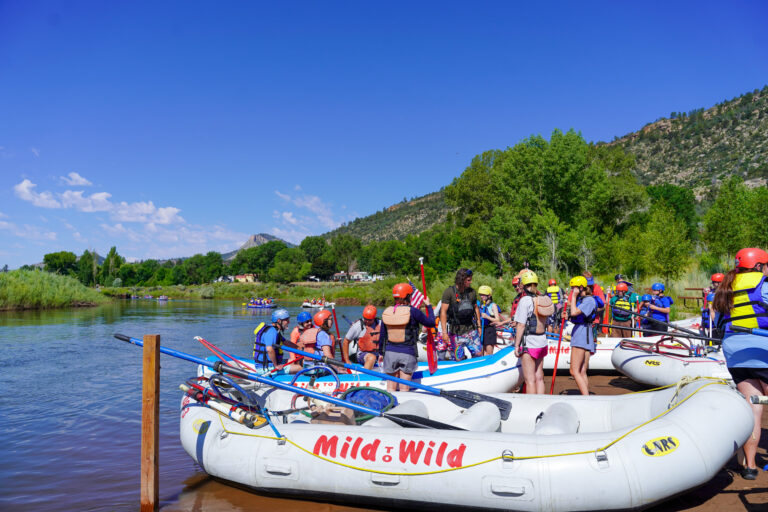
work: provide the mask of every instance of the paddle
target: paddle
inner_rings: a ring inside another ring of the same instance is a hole
[[[641,314],[630,310],[622,310],[622,312],[626,312],[632,315],[649,320],[660,324],[665,325],[673,329],[696,336],[700,334],[693,331],[662,321],[655,319],[650,316]]]
[[[345,314],[341,314],[342,318],[348,323],[350,327],[353,325],[353,322],[348,319]]]
[[[441,389],[416,382],[402,379],[386,374],[367,369],[363,366],[355,364],[349,364],[317,354],[307,352],[283,345],[283,350],[292,353],[317,360],[327,364],[338,366],[383,379],[403,384],[414,388],[423,390],[445,398],[454,403],[463,407],[469,407],[479,402],[486,401],[491,402],[499,408],[502,419],[506,420],[509,416],[512,404],[508,401],[485,395],[464,390],[458,390],[450,391]]]
[[[740,332],[752,334],[765,337],[768,337],[768,330],[764,329],[756,328],[748,328],[739,326],[731,325],[731,330],[736,332]]]
[[[427,327],[427,340],[426,347],[428,363],[428,367],[430,374],[434,374],[437,369],[437,353],[434,339],[434,335],[431,329]],[[424,297],[427,298],[427,292],[423,262],[423,257],[419,257],[420,267]]]
[[[387,413],[317,392],[270,379],[238,368],[232,367],[221,361],[211,362],[183,352],[161,346],[159,352],[208,367],[219,373],[225,372],[233,375],[312,398],[355,410],[363,413],[386,418],[402,426],[410,428],[422,428],[456,430],[466,430],[461,428],[413,415],[402,414],[402,415]],[[115,338],[140,347],[144,346],[142,340],[121,334],[114,334]]]
[[[642,329],[620,326],[612,324],[598,324],[598,326],[602,326],[633,331],[646,334],[657,335],[690,339],[700,339],[700,340],[716,342],[720,343],[723,340],[708,337],[701,335],[674,333],[666,331],[659,331],[647,329]]]
[[[342,340],[340,334],[337,318],[335,308],[335,302],[332,308],[332,312],[334,323],[335,328],[337,335],[336,342],[339,346],[339,349],[341,353],[342,347],[341,349]],[[334,346],[334,352],[333,352],[335,355],[335,348]]]
[[[550,394],[552,395],[554,391],[555,380],[560,352],[561,345],[563,337],[563,331],[566,317],[566,313],[565,308],[570,308],[570,303],[571,297],[573,293],[573,289],[572,287],[567,299],[564,305],[563,310],[561,313],[562,318],[561,325],[559,332],[558,340],[558,344],[553,371],[553,374],[551,383]]]

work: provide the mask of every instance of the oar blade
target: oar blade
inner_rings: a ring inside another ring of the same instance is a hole
[[[411,428],[424,428],[442,430],[465,430],[465,429],[452,425],[415,415],[407,414],[400,414],[382,413],[382,417],[386,418],[404,427]]]
[[[466,390],[441,390],[440,395],[454,403],[463,407],[470,407],[479,402],[489,402],[495,405],[499,410],[502,421],[509,418],[512,406],[511,402],[490,396]]]

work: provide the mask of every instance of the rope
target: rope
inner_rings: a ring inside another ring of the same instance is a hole
[[[503,455],[453,468],[447,468],[438,470],[417,472],[408,472],[386,471],[356,466],[318,455],[284,436],[277,437],[241,432],[229,431],[225,425],[221,413],[219,417],[222,429],[229,434],[273,440],[280,442],[286,442],[294,446],[298,449],[310,455],[326,462],[358,471],[395,476],[421,476],[445,473],[474,467],[500,460],[526,460],[543,459],[590,454],[606,450],[621,441],[634,432],[664,416],[708,386],[716,384],[730,385],[723,379],[707,377],[700,377],[694,378],[688,377],[686,381],[675,384],[638,392],[639,393],[663,389],[677,385],[678,387],[666,410],[624,433],[604,446],[594,450],[542,455],[523,456]],[[675,403],[680,388],[697,380],[709,380],[713,381],[703,385],[683,399]]]

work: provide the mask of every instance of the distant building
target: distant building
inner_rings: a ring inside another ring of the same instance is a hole
[[[248,274],[236,275],[234,278],[236,282],[255,282],[256,278],[255,274],[249,273]]]

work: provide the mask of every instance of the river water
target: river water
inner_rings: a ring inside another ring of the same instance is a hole
[[[112,337],[115,332],[139,338],[146,334],[160,334],[162,345],[202,357],[212,354],[193,338],[199,335],[231,354],[246,355],[252,351],[253,330],[260,321],[269,320],[269,310],[246,310],[239,301],[157,301],[133,300],[92,308],[44,311],[0,312],[0,363],[3,369],[2,460],[0,471],[0,510],[73,511],[135,511],[139,508],[142,350]],[[241,511],[268,508],[275,510],[360,510],[349,507],[267,497],[244,491],[211,480],[183,450],[179,441],[179,384],[196,373],[195,364],[163,355],[161,361],[159,458],[161,511],[214,510]],[[354,320],[361,315],[362,307],[338,307],[337,312],[342,334],[348,326],[342,315]],[[300,307],[288,307],[292,317],[291,330]]]

